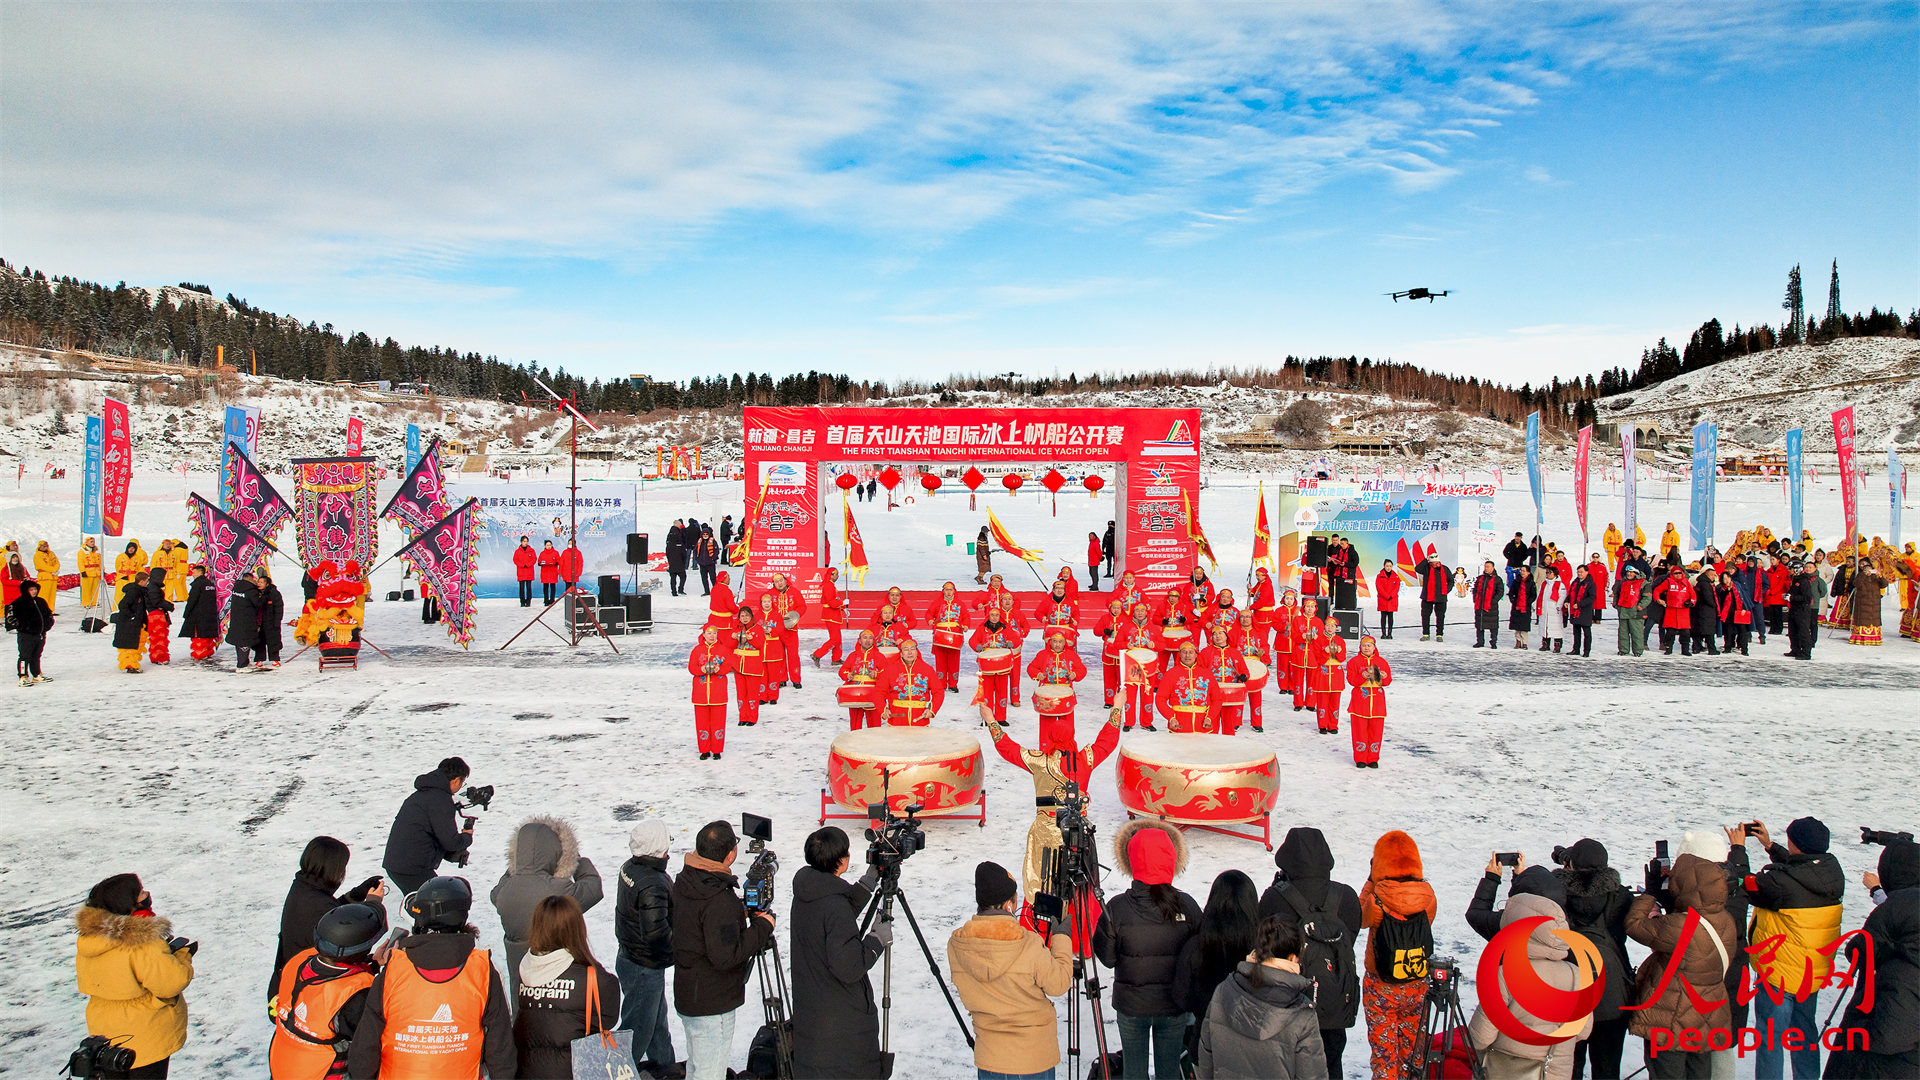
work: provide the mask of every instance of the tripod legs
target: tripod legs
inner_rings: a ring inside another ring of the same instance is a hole
[[[776,1067],[780,1077],[791,1077],[793,1073],[791,1026],[786,1007],[788,988],[776,938],[770,942],[769,949],[758,954],[755,959],[756,971],[762,994],[765,1021],[774,1032]]]
[[[975,1039],[911,909],[904,891],[884,879],[877,894],[861,920],[860,931],[864,936],[877,915],[883,922],[892,923],[891,906],[897,901],[936,981],[942,991],[950,1010],[970,1048],[975,1045]],[[890,1021],[891,999],[890,990],[892,945],[883,954],[882,1049],[886,1051]]]

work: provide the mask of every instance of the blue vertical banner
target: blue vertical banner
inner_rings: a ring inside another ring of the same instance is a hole
[[[1717,459],[1717,427],[1711,423],[1702,421],[1693,428],[1693,444],[1690,528],[1690,548],[1697,551],[1704,550],[1711,542],[1713,526],[1713,505]]]
[[[86,420],[85,451],[81,505],[81,531],[83,535],[94,535],[103,532],[102,505],[104,483],[105,425],[102,417],[88,416]]]
[[[421,457],[421,438],[419,426],[413,422],[407,425],[405,446],[406,454],[406,467],[403,476],[410,476],[418,464]]]
[[[1804,492],[1803,487],[1803,429],[1795,428],[1786,432],[1786,465],[1788,473],[1791,541],[1797,543],[1803,531]]]
[[[225,463],[228,444],[236,445],[243,451],[247,451],[249,444],[248,436],[249,426],[248,410],[244,407],[228,405],[225,410],[222,439],[220,449],[221,461]],[[224,512],[231,511],[223,484],[220,496],[220,509]]]
[[[1890,491],[1890,513],[1889,542],[1897,551],[1902,545],[1902,499],[1905,483],[1904,469],[1893,449],[1889,448],[1887,452],[1888,479]]]
[[[1529,415],[1526,428],[1526,462],[1528,481],[1532,497],[1536,507],[1536,523],[1544,523],[1543,500],[1543,487],[1539,454],[1539,435],[1540,413],[1536,411]]]

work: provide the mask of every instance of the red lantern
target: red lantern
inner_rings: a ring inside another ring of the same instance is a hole
[[[1017,492],[1017,490],[1024,482],[1022,477],[1017,474],[1010,473],[1003,476],[1001,482],[1006,489],[1011,493]]]
[[[975,499],[978,487],[984,482],[985,476],[975,467],[970,467],[961,479],[970,492],[969,503],[969,509],[973,510],[977,508]]]
[[[1097,475],[1090,475],[1083,478],[1082,483],[1087,490],[1097,496],[1097,494],[1105,485],[1104,479]]]
[[[920,485],[930,494],[937,490],[941,485],[941,479],[937,476],[930,474],[922,474],[920,477]]]
[[[1056,494],[1066,483],[1066,478],[1056,469],[1052,469],[1040,479],[1049,492]]]
[[[859,481],[850,473],[842,473],[836,477],[835,483],[841,490],[846,491],[850,490],[858,485]]]
[[[883,487],[890,492],[901,482],[901,475],[893,466],[889,466],[879,474],[878,478]]]

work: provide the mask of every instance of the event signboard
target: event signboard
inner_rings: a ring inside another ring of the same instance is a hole
[[[512,555],[520,536],[527,535],[536,551],[550,540],[557,551],[566,548],[569,516],[568,489],[564,483],[450,482],[447,487],[454,506],[475,498],[481,517],[474,534],[477,565],[475,592],[481,598],[509,598],[518,596]],[[579,481],[578,515],[579,545],[583,559],[582,580],[590,590],[599,574],[627,574],[626,535],[639,531],[636,525],[636,485],[631,481]]]

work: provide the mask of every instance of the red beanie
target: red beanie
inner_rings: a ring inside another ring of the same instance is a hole
[[[1172,843],[1161,828],[1143,828],[1128,840],[1128,859],[1133,878],[1144,884],[1171,884],[1175,873],[1176,857]]]

